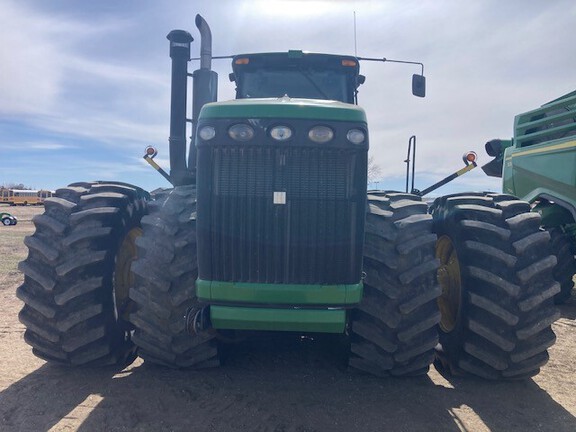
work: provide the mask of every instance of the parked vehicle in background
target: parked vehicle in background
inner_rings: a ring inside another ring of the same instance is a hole
[[[9,213],[5,212],[0,212],[0,220],[3,226],[17,225],[17,218]]]
[[[49,190],[39,190],[17,189],[2,188],[0,191],[0,203],[7,203],[11,205],[42,205],[45,199],[52,196],[53,192]]]

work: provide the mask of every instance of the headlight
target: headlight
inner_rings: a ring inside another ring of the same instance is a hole
[[[276,126],[272,128],[270,132],[270,136],[274,139],[280,141],[284,141],[289,139],[292,135],[292,130],[287,126]]]
[[[198,134],[201,139],[207,141],[213,138],[216,134],[215,128],[211,126],[204,126],[199,130]]]
[[[246,124],[235,124],[229,128],[228,133],[231,138],[238,141],[247,141],[251,140],[254,136],[254,129],[250,126]]]
[[[350,129],[347,134],[347,138],[351,143],[356,144],[362,144],[365,140],[365,134],[362,130],[358,129]]]
[[[309,130],[308,136],[311,140],[318,143],[325,143],[331,140],[334,136],[333,130],[328,127],[324,126],[316,126]]]

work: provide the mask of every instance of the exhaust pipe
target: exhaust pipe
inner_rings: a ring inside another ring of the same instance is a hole
[[[200,68],[211,70],[212,50],[212,36],[211,31],[206,21],[201,15],[197,14],[195,19],[195,23],[200,33],[201,38],[200,57]]]
[[[172,60],[171,93],[170,128],[169,144],[170,160],[170,173],[171,183],[175,186],[182,185],[190,183],[190,177],[186,165],[186,132],[187,84],[188,72],[187,65],[190,58],[190,44],[193,40],[192,36],[188,32],[181,30],[173,30],[166,36],[170,43],[170,56]]]
[[[195,23],[200,33],[201,38],[200,59],[200,69],[193,72],[193,96],[192,119],[192,133],[188,158],[188,168],[195,184],[196,177],[196,153],[195,138],[200,111],[204,104],[217,101],[217,91],[218,77],[217,73],[211,70],[212,52],[212,37],[210,28],[204,18],[198,14],[195,19]]]

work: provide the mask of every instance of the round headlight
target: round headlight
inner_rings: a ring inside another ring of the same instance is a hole
[[[292,135],[292,130],[287,126],[276,126],[272,128],[270,132],[270,136],[274,139],[280,141],[284,141],[289,139]]]
[[[204,126],[199,130],[198,134],[201,139],[207,141],[213,138],[216,134],[215,128],[211,126]]]
[[[246,141],[251,140],[254,136],[254,129],[250,126],[246,124],[235,124],[229,128],[228,133],[231,138],[238,141]]]
[[[356,144],[360,144],[364,142],[365,140],[365,134],[362,130],[358,129],[350,129],[347,134],[347,138],[351,143]]]
[[[316,126],[309,130],[308,136],[311,140],[318,143],[325,143],[331,140],[334,136],[333,130],[328,127],[324,126]]]

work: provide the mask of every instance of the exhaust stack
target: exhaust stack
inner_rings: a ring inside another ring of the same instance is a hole
[[[200,59],[200,68],[211,70],[212,50],[212,36],[211,31],[207,23],[201,15],[197,14],[195,20],[195,24],[199,31],[201,36]]]
[[[204,18],[198,14],[195,19],[195,23],[200,33],[201,38],[200,59],[200,69],[193,71],[193,98],[192,121],[192,134],[188,158],[188,168],[195,184],[196,172],[196,152],[195,139],[198,119],[200,111],[204,104],[217,101],[217,91],[218,77],[217,73],[211,70],[212,52],[212,37],[210,28]]]

